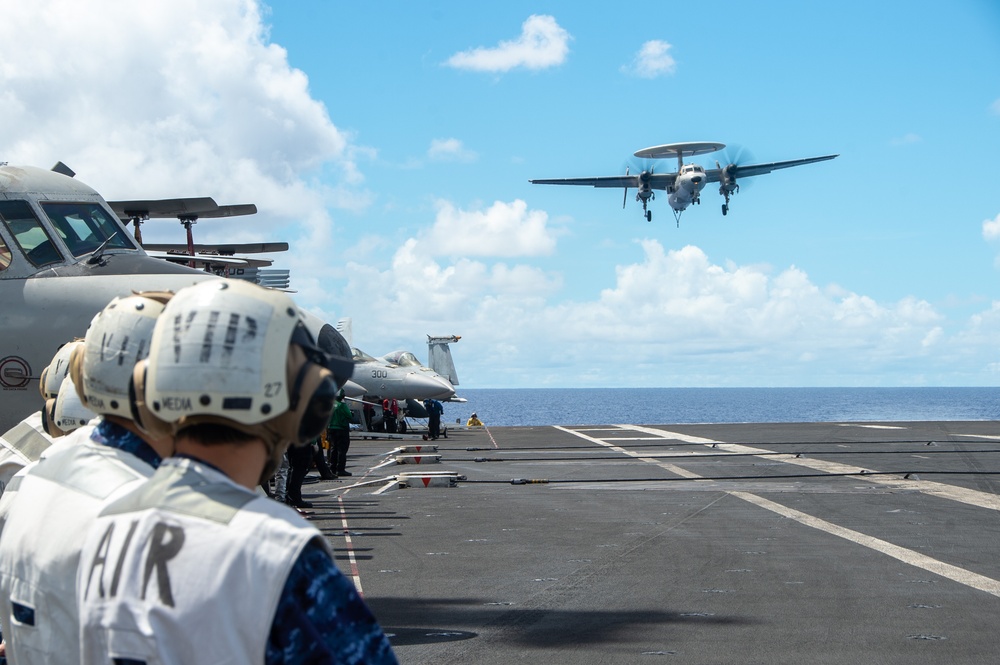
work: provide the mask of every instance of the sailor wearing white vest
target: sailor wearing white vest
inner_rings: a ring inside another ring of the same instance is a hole
[[[80,545],[103,502],[146,480],[162,457],[172,453],[172,440],[158,440],[139,431],[131,420],[129,385],[135,361],[147,354],[155,317],[162,311],[166,293],[149,297],[137,295],[114,300],[92,320],[85,341],[74,350],[69,361],[72,383],[63,382],[63,386],[75,385],[82,404],[104,417],[93,431],[78,429],[65,439],[76,440],[76,445],[51,446],[40,460],[17,475],[0,504],[0,613],[7,657],[15,664],[80,662],[78,605],[75,595]]]
[[[318,436],[329,418],[335,394],[354,370],[351,359],[327,355],[315,345],[290,297],[241,281],[204,282],[178,291],[155,327],[149,358],[135,367],[136,388],[152,414],[170,426],[177,450],[144,485],[106,505],[84,542],[77,587],[80,606],[82,663],[105,665],[112,662],[172,664],[205,663],[397,663],[387,638],[350,581],[336,569],[325,537],[293,510],[252,491],[269,476],[289,443],[303,444]]]
[[[43,409],[33,413],[0,436],[0,497],[11,482],[15,475],[50,452],[55,443],[70,432],[85,427],[88,436],[93,427],[89,424],[96,414],[82,406],[68,372],[70,355],[76,347],[82,344],[82,340],[75,340],[60,347],[50,363],[42,372],[39,382],[41,397],[45,401]]]

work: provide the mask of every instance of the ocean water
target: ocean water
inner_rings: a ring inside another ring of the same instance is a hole
[[[778,422],[846,422],[1000,420],[1000,388],[656,388],[572,389],[467,389],[459,387],[459,394],[467,403],[444,403],[443,423],[465,422],[474,410],[487,426],[589,425],[622,423],[639,424]]]

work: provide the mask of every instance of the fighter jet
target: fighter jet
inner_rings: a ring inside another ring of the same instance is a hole
[[[59,346],[73,338],[83,336],[93,316],[114,297],[145,290],[176,290],[205,279],[221,279],[215,275],[150,257],[132,237],[107,202],[97,191],[75,179],[72,171],[60,162],[50,171],[28,166],[15,166],[0,163],[0,432],[4,432],[43,406],[38,387],[39,376]],[[337,355],[350,356],[350,346],[333,326],[303,311],[307,325],[322,348]],[[362,391],[356,386],[348,392],[359,395]]]
[[[414,354],[404,351],[398,351],[376,358],[355,347],[351,347],[356,369],[351,380],[365,389],[366,395],[399,400],[453,399],[456,393],[453,383],[449,378],[420,363]],[[337,330],[350,342],[353,338],[350,317],[338,321]],[[446,343],[444,346],[448,361],[451,365],[451,373],[457,385],[457,375]],[[458,336],[446,339],[459,340]]]

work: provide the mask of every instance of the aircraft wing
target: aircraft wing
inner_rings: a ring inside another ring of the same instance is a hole
[[[608,176],[571,178],[543,179],[529,179],[529,183],[536,184],[569,185],[590,186],[600,188],[636,188],[640,187],[642,175],[634,175]],[[677,173],[668,173],[666,174],[646,174],[650,187],[654,189],[665,189],[674,183]]]
[[[775,170],[808,164],[832,159],[840,155],[830,155],[794,160],[748,165],[735,165],[730,171],[730,175],[735,178],[740,178],[767,174]],[[707,183],[720,182],[722,169],[717,168],[715,169],[706,169]]]

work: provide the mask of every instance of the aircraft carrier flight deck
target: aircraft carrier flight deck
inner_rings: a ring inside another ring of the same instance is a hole
[[[388,634],[402,663],[980,663],[996,661],[1000,604],[1000,427],[994,422],[964,422],[732,424],[454,429],[435,442],[353,438],[348,462],[354,477],[306,484],[303,495],[314,504],[311,519],[331,541],[341,570],[352,577]],[[390,452],[405,444],[423,445],[416,453]]]

